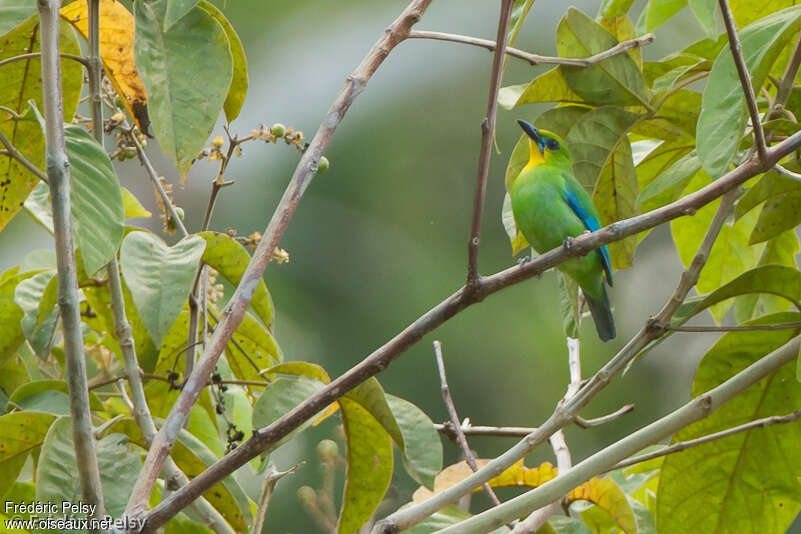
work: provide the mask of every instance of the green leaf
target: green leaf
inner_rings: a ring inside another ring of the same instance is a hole
[[[0,366],[5,364],[24,340],[24,334],[20,323],[24,316],[24,312],[15,301],[15,290],[19,283],[35,275],[38,271],[31,271],[15,275],[0,283]]]
[[[715,11],[718,3],[714,0],[688,0],[688,4],[695,17],[708,36],[712,36],[716,35],[716,28]]]
[[[512,47],[515,43],[524,22],[535,0],[514,0],[509,24],[508,39],[507,46]]]
[[[578,304],[578,285],[572,277],[560,272],[559,277],[560,301],[560,308],[562,319],[563,331],[566,337],[577,339],[581,316]]]
[[[571,517],[555,515],[548,520],[548,524],[551,528],[553,534],[593,534],[592,530],[580,520]]]
[[[60,417],[51,425],[43,444],[37,467],[36,478],[36,497],[38,501],[60,503],[64,501],[78,502],[80,493],[75,492],[80,485],[73,441],[71,421],[69,417]],[[119,434],[111,434],[97,441],[95,445],[102,486],[106,513],[114,517],[120,517],[124,512],[126,503],[141,468],[141,463],[137,455],[132,455],[126,437]],[[61,532],[85,532],[82,530],[65,530]],[[53,516],[61,518],[59,505],[59,512]]]
[[[387,394],[387,400],[403,436],[403,453],[404,465],[408,474],[416,481],[432,490],[434,489],[434,478],[442,469],[442,445],[438,434],[431,420],[422,410],[412,403],[401,398]]]
[[[570,88],[563,75],[562,67],[555,67],[539,75],[527,84],[516,85],[505,87],[500,90],[498,100],[500,105],[506,109],[512,109],[527,104],[549,102],[569,102],[580,103],[584,100]]]
[[[253,428],[262,428],[272,423],[285,414],[322,389],[325,385],[317,380],[301,376],[294,378],[278,378],[265,388],[262,394],[257,400],[253,407]],[[288,436],[282,439],[281,443],[287,441],[290,437],[306,428],[312,423],[310,419]]]
[[[127,286],[130,290],[135,305],[141,319],[155,345],[159,346],[186,302],[190,293],[199,262],[205,247],[205,242],[199,236],[189,236],[170,247],[155,235],[148,232],[132,232],[124,238],[120,254],[120,265]]]
[[[440,530],[454,525],[472,517],[470,514],[453,505],[445,507],[428,517],[423,521],[414,526],[402,531],[402,534],[431,534]]]
[[[760,213],[759,217],[749,238],[749,244],[759,243],[778,235],[787,230],[795,228],[801,221],[801,188],[792,191],[777,195],[766,202]]]
[[[646,9],[642,12],[637,24],[638,33],[646,33],[653,32],[687,5],[687,0],[650,0]]]
[[[71,212],[75,225],[74,231],[77,244],[81,249],[85,270],[90,276],[107,263],[116,254],[123,237],[124,209],[122,195],[116,173],[106,152],[85,129],[74,125],[65,125],[65,134],[67,154],[70,164]]]
[[[35,353],[41,357],[46,357],[51,343],[56,325],[58,313],[55,307],[57,303],[57,281],[53,269],[35,275],[31,278],[21,281],[15,289],[14,298],[15,302],[24,311],[24,316],[20,324],[25,336],[29,341]],[[48,299],[43,298],[49,287],[50,288]]]
[[[166,523],[164,530],[164,534],[214,534],[214,531],[203,525],[188,518],[186,514],[180,513]]]
[[[392,478],[393,464],[392,444],[389,436],[379,422],[360,404],[347,398],[340,398],[340,404],[347,445],[347,466],[342,508],[337,526],[337,534],[355,534],[373,514],[383,498]]]
[[[780,196],[801,191],[801,184],[795,180],[780,174],[776,170],[771,169],[760,177],[758,181],[749,188],[737,202],[734,216],[738,219],[763,202],[769,199],[773,199]],[[789,170],[798,172],[801,168],[797,162],[792,161],[783,165]]]
[[[680,89],[675,91],[663,102],[658,110],[658,117],[668,120],[671,124],[682,130],[682,133],[690,136],[695,135],[702,101],[702,96],[698,93],[694,91],[686,89]]]
[[[198,2],[198,0],[166,0],[166,9],[164,19],[163,31],[168,32],[172,27],[178,21],[192,10]]]
[[[232,122],[239,114],[245,99],[249,83],[247,69],[247,62],[243,46],[239,37],[231,24],[219,9],[206,0],[200,0],[199,7],[204,10],[218,22],[225,32],[229,43],[233,61],[232,79],[223,107],[227,121]]]
[[[62,380],[45,379],[27,382],[16,389],[9,397],[9,403],[22,410],[33,411],[58,415],[69,415],[69,391],[67,383]],[[95,411],[103,411],[104,407],[101,401],[91,390],[89,394],[90,408]]]
[[[383,427],[399,447],[403,450],[404,446],[403,436],[391,409],[383,389],[376,377],[371,377],[344,395],[349,399],[359,404],[373,416]]]
[[[279,364],[271,368],[266,372],[270,375],[283,374],[295,376],[305,376],[326,384],[330,383],[330,377],[322,366],[314,363],[299,361],[287,362]]]
[[[630,144],[627,137],[623,136],[615,148],[611,153],[599,176],[592,199],[599,212],[602,225],[607,225],[613,222],[631,217],[638,214],[636,203],[638,192],[638,183],[632,157]],[[609,249],[612,265],[615,269],[629,268],[632,264],[637,242],[636,235],[609,244]]]
[[[42,107],[41,69],[39,57],[9,63],[2,67],[2,90],[0,94],[0,105],[24,116],[23,120],[14,120],[4,111],[0,111],[0,129],[14,146],[34,165],[44,169],[44,138],[36,121],[31,118],[28,102],[32,99],[38,107]],[[15,160],[5,155],[0,155],[0,231],[22,207],[24,201],[40,180]],[[0,61],[23,54],[40,52],[38,16],[33,16],[5,35],[0,46]],[[71,121],[77,107],[83,83],[83,71],[80,63],[67,59],[61,59],[63,106],[65,121]],[[80,47],[68,22],[60,21],[60,51],[65,54],[81,55]],[[0,9],[0,26],[7,22]],[[15,2],[8,7],[20,6],[20,2]],[[26,4],[35,7],[34,1]]]
[[[36,13],[36,3],[26,0],[0,0],[0,36],[4,36],[13,29],[24,22]]]
[[[638,177],[639,189],[644,192],[653,181],[665,172],[694,149],[694,139],[687,137],[666,141],[646,156],[642,161],[638,163],[636,169]]]
[[[615,17],[626,14],[633,4],[635,0],[604,0],[601,6],[600,6],[597,18],[600,19]]]
[[[640,193],[638,201],[642,212],[649,211],[670,203],[679,198],[693,177],[701,168],[701,163],[696,153],[692,151],[682,157],[644,187]]]
[[[637,38],[637,33],[630,19],[624,14],[605,18],[598,21],[602,28],[608,31],[617,41],[621,42]],[[641,47],[633,47],[626,52],[634,61],[640,71],[642,70],[642,52]]]
[[[637,114],[629,112],[615,106],[604,106],[590,111],[582,116],[570,130],[565,140],[572,155],[574,175],[588,192],[592,193],[597,188],[596,184],[604,168],[610,160],[612,154],[625,137],[628,130],[641,116]]]
[[[204,10],[196,6],[191,10],[168,32],[163,32],[166,4],[165,0],[154,2],[136,1],[135,6],[135,61],[148,95],[148,108],[154,134],[162,148],[176,163],[181,174],[186,175],[192,160],[201,150],[211,131],[224,104],[233,77],[233,63],[228,38],[222,26]]]
[[[750,430],[667,456],[664,460],[659,483],[656,518],[659,532],[675,534],[705,532],[740,532],[745,524],[751,532],[785,532],[801,508],[801,488],[796,477],[801,470],[801,449],[797,445],[801,437],[801,426],[797,424],[781,424]],[[784,414],[801,404],[801,390],[794,378],[794,363],[790,363],[729,401],[709,416],[678,432],[673,438],[674,442],[700,437],[768,416]],[[693,397],[718,385],[797,335],[797,331],[775,331],[728,332],[707,353],[699,365],[693,385]],[[799,313],[784,313],[765,317],[748,324],[777,324],[800,320]]]
[[[125,219],[141,217],[151,217],[151,212],[144,208],[140,201],[125,187],[121,188]]]
[[[241,323],[233,334],[233,338],[246,353],[247,357],[231,342],[226,347],[227,359],[233,373],[238,379],[247,380],[258,380],[262,379],[260,372],[278,363],[282,360],[282,355],[275,340],[270,332],[250,313],[246,312]]]
[[[558,135],[564,139],[574,125],[593,108],[581,105],[563,105],[545,111],[534,121],[536,126],[541,129],[545,129]],[[528,137],[524,135],[527,141]]]
[[[736,23],[741,28],[769,14],[797,4],[794,0],[765,0],[757,2],[750,0],[733,0],[729,3]]]
[[[649,95],[642,74],[635,61],[627,54],[619,54],[586,68],[578,67],[559,67],[568,86],[585,101],[598,105],[642,105],[648,107]],[[568,58],[585,58],[604,51],[619,43],[608,31],[579,10],[569,7],[567,15],[562,18],[557,31],[557,47],[560,56]]]
[[[227,234],[209,231],[196,234],[207,242],[202,261],[216,270],[234,286],[238,285],[245,270],[251,258],[244,246]],[[250,306],[267,328],[271,328],[274,316],[272,300],[265,283],[261,279],[253,295]]]
[[[0,475],[0,498],[7,493],[18,476],[29,454],[41,445],[50,426],[57,417],[50,414],[28,411],[20,411],[0,416],[0,424],[3,429],[3,438],[0,442]]]
[[[721,51],[714,63],[703,93],[702,105],[696,132],[698,153],[706,171],[714,178],[721,176],[728,168],[736,152],[745,127],[747,115],[743,93],[729,47]],[[801,25],[801,6],[781,11],[759,20],[744,28],[739,34],[744,57],[755,88],[761,87],[772,65],[784,46]]]

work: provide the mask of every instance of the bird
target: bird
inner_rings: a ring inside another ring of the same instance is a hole
[[[535,251],[543,253],[560,246],[569,246],[570,240],[588,231],[596,231],[601,227],[599,214],[589,195],[573,175],[571,155],[564,141],[557,135],[545,130],[539,130],[526,120],[517,120],[519,124],[529,139],[529,160],[510,186],[511,205],[517,227]],[[616,330],[606,285],[613,286],[613,275],[608,247],[604,245],[584,256],[572,258],[557,267],[576,281],[583,293],[590,310],[599,337],[603,342],[615,338]]]

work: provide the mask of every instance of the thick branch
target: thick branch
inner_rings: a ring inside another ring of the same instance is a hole
[[[62,324],[72,431],[82,496],[85,503],[96,506],[94,517],[101,518],[105,515],[100,477],[95,450],[88,393],[86,367],[83,349],[77,278],[70,212],[70,185],[69,164],[66,153],[59,53],[60,0],[38,0],[41,39],[42,94],[44,107],[47,172],[52,202],[54,234],[57,262],[58,300]]]
[[[655,39],[652,33],[641,37],[621,42],[613,47],[588,58],[566,58],[536,55],[516,48],[508,47],[504,50],[506,54],[526,61],[533,65],[546,64],[579,67],[588,67],[601,61],[635,48],[641,47],[650,44]],[[495,41],[468,36],[440,32],[415,30],[409,33],[409,38],[425,39],[445,41],[477,46],[495,51],[496,45]]]
[[[517,517],[561,497],[580,484],[605,471],[627,457],[693,423],[710,415],[726,402],[796,358],[799,350],[799,339],[795,338],[788,343],[766,356],[711,390],[698,396],[680,408],[584,460],[565,473],[554,479],[526,493],[456,525],[440,530],[437,534],[474,534],[490,531],[501,526],[511,518]]]
[[[754,143],[761,162],[765,162],[767,158],[767,147],[754,91],[742,51],[741,45],[731,11],[727,0],[719,0],[719,5],[728,36],[731,51],[741,84],[751,120],[754,137]]]
[[[232,334],[241,321],[272,254],[294,213],[301,198],[317,171],[318,163],[339,124],[355,99],[364,89],[370,78],[395,46],[406,39],[412,25],[418,22],[432,0],[414,0],[391,25],[350,76],[329,110],[309,146],[301,158],[287,188],[268,225],[249,265],[221,317],[220,322],[181,392],[149,452],[128,504],[126,513],[135,515],[143,512],[158,473],[190,411]],[[183,488],[164,501],[147,516],[149,530],[158,528],[195,498]]]
[[[470,239],[468,245],[467,290],[473,289],[479,277],[478,268],[478,259],[483,209],[485,204],[488,174],[498,106],[498,94],[502,83],[503,61],[508,35],[508,30],[513,4],[513,0],[502,0],[496,39],[498,44],[494,52],[490,80],[490,86],[485,117],[481,126],[482,134],[477,173],[471,225]]]
[[[514,266],[480,280],[480,290],[468,297],[461,288],[431,309],[386,343],[317,393],[267,427],[256,431],[252,437],[192,480],[188,485],[154,508],[151,514],[158,514],[161,521],[172,516],[171,510],[201,494],[255,456],[274,447],[282,438],[318,413],[346,392],[383,370],[402,353],[426,335],[464,309],[505,288],[530,278],[562,263],[571,257],[587,253],[604,244],[617,241],[681,216],[691,214],[769,167],[754,160],[750,160],[703,188],[661,208],[623,221],[619,221],[597,231],[574,238],[569,250],[562,247],[549,251],[521,266]],[[596,375],[594,388],[605,383],[625,366],[653,338],[654,333],[645,334],[645,328],[605,367]],[[769,166],[801,146],[801,132],[768,149]],[[562,415],[553,415],[534,436],[539,443],[570,421]],[[489,471],[481,470],[482,476],[471,480],[466,493],[501,472],[515,461],[516,457],[508,465],[499,460]],[[576,397],[581,397],[586,385]]]

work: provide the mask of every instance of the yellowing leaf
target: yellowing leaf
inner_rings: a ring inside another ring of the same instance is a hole
[[[572,490],[567,496],[570,501],[582,500],[591,502],[608,514],[625,533],[637,533],[637,525],[634,513],[625,494],[618,484],[611,479],[595,477]]]
[[[150,124],[147,108],[147,99],[144,86],[137,73],[134,58],[134,17],[121,3],[114,0],[100,0],[100,55],[105,67],[106,73],[129,113],[133,118],[142,132],[147,132]],[[84,38],[88,38],[88,10],[86,0],[78,0],[61,9],[62,18],[70,22],[81,34]]]

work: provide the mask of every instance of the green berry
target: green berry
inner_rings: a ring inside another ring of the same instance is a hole
[[[321,459],[325,459],[337,457],[335,456],[339,454],[339,448],[337,444],[333,441],[329,439],[324,439],[318,443],[316,450]]]
[[[329,167],[329,163],[328,159],[324,156],[322,156],[319,161],[318,166],[318,173],[324,173]]]
[[[271,133],[278,138],[279,138],[283,137],[286,133],[286,128],[283,124],[279,123],[275,123],[271,128]]]

